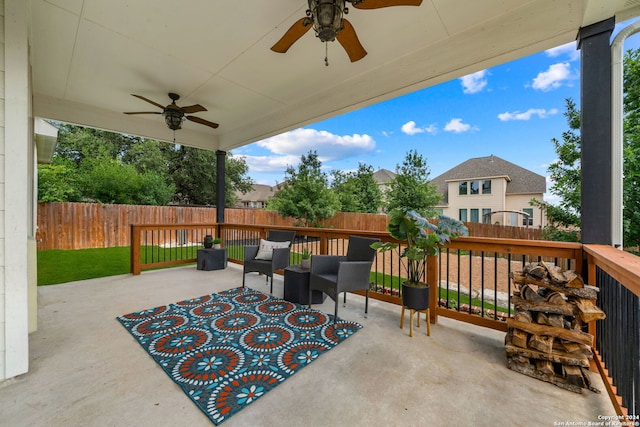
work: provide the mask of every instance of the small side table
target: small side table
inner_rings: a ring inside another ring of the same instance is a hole
[[[197,250],[197,270],[203,270],[208,271],[212,270],[225,269],[227,266],[227,249],[225,248],[216,249],[212,248],[203,248]]]
[[[310,273],[310,269],[302,269],[299,264],[287,266],[284,270],[284,299],[291,302],[306,305],[308,301]],[[312,293],[312,304],[322,304],[326,298],[326,295],[320,291],[314,290]]]

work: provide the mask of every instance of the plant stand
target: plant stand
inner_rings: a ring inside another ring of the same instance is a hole
[[[425,321],[427,325],[427,335],[430,336],[430,309],[428,308],[421,310],[417,310],[402,306],[402,310],[400,324],[400,328],[403,329],[404,325],[405,309],[409,309],[409,323],[410,329],[409,336],[412,337],[413,327],[413,317],[415,313],[418,313],[417,320],[417,327],[420,327],[420,313],[425,313]]]

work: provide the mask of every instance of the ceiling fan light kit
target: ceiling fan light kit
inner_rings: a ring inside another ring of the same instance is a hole
[[[171,92],[167,94],[172,101],[170,105],[164,106],[156,102],[139,95],[131,94],[135,97],[145,101],[161,109],[161,112],[154,111],[152,112],[125,112],[124,114],[132,115],[141,114],[160,114],[164,116],[165,122],[169,128],[174,131],[182,128],[182,124],[185,119],[197,123],[216,129],[219,125],[217,123],[211,122],[196,116],[186,115],[189,114],[206,111],[208,110],[199,104],[183,107],[177,106],[176,101],[180,99],[180,95]]]
[[[324,43],[337,39],[347,53],[351,62],[358,61],[366,56],[367,52],[361,44],[351,23],[344,17],[349,11],[345,4],[349,3],[357,9],[375,9],[394,6],[420,6],[423,0],[308,0],[308,7],[305,18],[301,18],[292,25],[276,44],[271,47],[272,52],[284,53],[312,27],[318,38]],[[328,60],[325,56],[325,64],[328,65]]]

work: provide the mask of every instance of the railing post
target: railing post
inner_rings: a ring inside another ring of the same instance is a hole
[[[430,308],[430,323],[436,324],[438,320],[437,309],[438,311],[439,297],[439,281],[437,264],[438,265],[438,256],[427,256],[426,280],[430,287],[430,300],[429,304]]]
[[[328,254],[328,250],[327,237],[325,232],[321,232],[320,239],[320,254]]]
[[[140,252],[140,247],[141,243],[140,232],[138,226],[131,224],[130,246],[131,250],[130,263],[130,270],[133,275],[141,275]]]

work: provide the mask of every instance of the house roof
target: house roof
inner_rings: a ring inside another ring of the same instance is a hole
[[[238,197],[239,201],[244,202],[263,202],[269,199],[273,196],[274,192],[274,187],[266,185],[260,184],[254,184],[251,190],[244,194],[238,192]]]
[[[306,16],[307,0],[234,1],[106,0],[24,0],[27,5],[34,116],[172,142],[174,135],[159,114],[124,115],[124,111],[160,112],[158,108],[130,94],[137,94],[164,106],[170,103],[168,91],[181,95],[178,106],[200,104],[208,110],[199,112],[194,117],[219,123],[217,130],[187,120],[175,135],[177,143],[224,152],[281,133],[438,84],[576,40],[580,28],[614,17],[618,23],[640,14],[640,3],[628,0],[475,0],[471,1],[424,0],[420,6],[404,6],[367,10],[349,6],[349,19],[368,55],[352,64],[339,42],[323,44],[310,30],[283,55],[269,50],[296,21]]]
[[[373,173],[373,178],[376,182],[379,185],[383,185],[387,184],[395,178],[396,174],[393,172],[389,170],[385,169],[379,169]]]
[[[444,203],[448,203],[448,182],[476,179],[505,178],[507,181],[506,194],[521,194],[544,193],[546,190],[546,180],[544,176],[537,174],[494,155],[484,157],[472,158],[460,164],[438,176],[430,181],[437,186],[439,192],[444,195]]]

